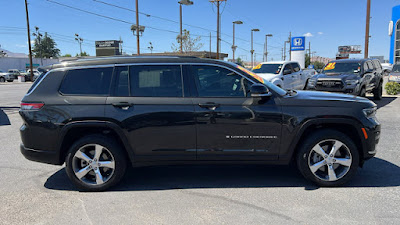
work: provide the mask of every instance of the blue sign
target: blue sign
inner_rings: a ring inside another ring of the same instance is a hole
[[[302,37],[292,37],[291,42],[291,51],[304,51],[305,49],[305,38],[304,36]]]

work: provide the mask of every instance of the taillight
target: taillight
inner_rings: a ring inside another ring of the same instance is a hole
[[[22,110],[38,110],[44,106],[44,103],[26,103],[22,102],[20,103],[21,109]]]

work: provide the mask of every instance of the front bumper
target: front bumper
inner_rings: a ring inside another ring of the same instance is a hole
[[[310,90],[320,91],[333,92],[347,93],[349,94],[358,95],[359,91],[360,91],[358,85],[344,85],[344,86],[340,88],[334,87],[314,86],[310,86],[308,85],[307,89]]]
[[[58,153],[53,151],[38,150],[26,148],[23,144],[20,144],[20,150],[22,154],[23,154],[25,158],[32,161],[39,162],[56,165],[60,165],[64,162],[60,162],[60,158]]]
[[[367,138],[365,138],[365,133],[364,136],[364,142],[363,140],[364,146],[363,159],[366,160],[367,160],[375,156],[377,151],[376,148],[377,144],[379,143],[381,131],[381,125],[379,124],[374,125],[376,126],[370,127],[365,127],[365,132],[367,136]]]

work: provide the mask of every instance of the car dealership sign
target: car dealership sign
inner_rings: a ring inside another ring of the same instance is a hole
[[[304,51],[305,49],[305,37],[303,36],[301,37],[292,37],[291,42],[291,51]]]

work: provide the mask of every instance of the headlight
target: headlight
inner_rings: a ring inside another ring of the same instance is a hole
[[[346,80],[346,84],[349,85],[355,85],[359,83],[359,80]]]
[[[368,118],[374,118],[376,114],[377,108],[375,107],[371,107],[373,108],[369,108],[363,109],[363,111],[364,115]]]

